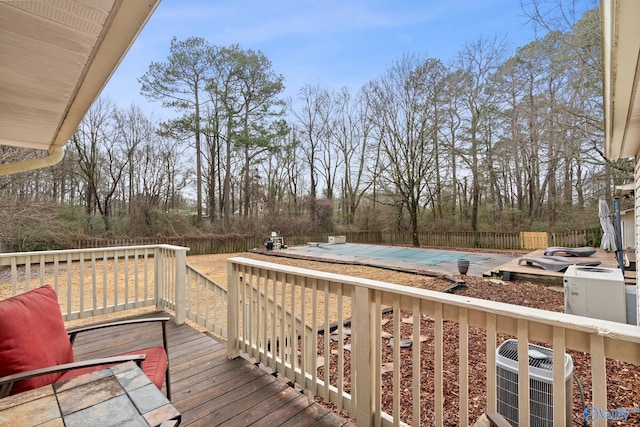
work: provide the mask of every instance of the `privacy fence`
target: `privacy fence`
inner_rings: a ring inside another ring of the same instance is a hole
[[[603,231],[599,228],[548,233],[544,232],[432,232],[419,232],[418,237],[421,246],[432,247],[514,250],[526,250],[542,248],[549,246],[577,247],[584,246],[599,246]],[[137,238],[97,238],[76,241],[74,247],[58,248],[61,249],[96,248],[122,246],[167,244],[189,248],[189,255],[197,255],[217,253],[237,253],[264,246],[267,235],[251,235],[227,234],[225,235],[215,235]],[[412,246],[413,236],[411,232],[394,232],[365,231],[344,233],[347,243],[357,243]],[[317,234],[283,236],[286,246],[305,245],[309,242],[328,242],[331,233],[315,233]],[[0,252],[17,252],[19,248],[9,242],[0,242]]]

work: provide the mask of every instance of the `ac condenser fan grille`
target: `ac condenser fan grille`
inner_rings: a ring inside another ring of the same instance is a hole
[[[553,350],[531,344],[529,344],[529,358],[528,362],[529,366],[541,369],[552,371],[553,363]],[[506,340],[499,348],[498,354],[510,360],[517,362],[518,360],[518,354],[517,341],[513,340]]]

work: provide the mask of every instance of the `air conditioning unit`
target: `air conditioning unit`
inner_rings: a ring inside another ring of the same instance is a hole
[[[528,343],[528,357],[530,388],[530,421],[527,425],[531,427],[542,427],[553,426],[553,376],[552,372],[553,360],[553,350]],[[514,427],[519,425],[518,394],[518,341],[511,339],[505,341],[498,347],[496,360],[497,382],[497,411]],[[572,385],[573,363],[571,356],[564,354],[565,401],[566,425],[572,426],[572,397],[573,389]]]
[[[619,268],[609,268],[572,265],[568,267],[564,275],[565,309],[565,313],[578,315],[587,317],[624,323],[627,323],[627,313],[626,296],[624,276]]]

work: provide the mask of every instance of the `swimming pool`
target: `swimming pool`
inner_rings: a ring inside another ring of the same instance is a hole
[[[443,263],[448,263],[455,262],[459,259],[463,258],[468,260],[472,263],[488,259],[488,257],[478,254],[456,251],[402,247],[347,243],[345,244],[321,244],[317,246],[298,246],[291,248],[298,252],[307,252],[309,255],[316,254],[343,256],[359,258],[374,258],[408,262],[429,265],[437,265]]]

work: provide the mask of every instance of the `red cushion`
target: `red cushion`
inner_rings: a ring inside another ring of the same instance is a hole
[[[31,370],[73,362],[73,351],[68,335],[65,329],[56,293],[50,286],[47,285],[1,301],[0,302],[0,376],[6,376]],[[15,394],[55,382],[62,375],[58,373],[37,377],[19,382],[14,385],[11,394]]]
[[[146,358],[142,363],[142,370],[159,389],[162,389],[165,376],[165,372],[167,367],[167,355],[162,345],[155,347],[138,350],[120,354],[118,355],[125,355],[146,354]],[[65,373],[57,380],[62,381],[74,378],[80,375],[92,372],[97,370],[104,369],[113,365],[103,365],[99,366],[77,369]]]

